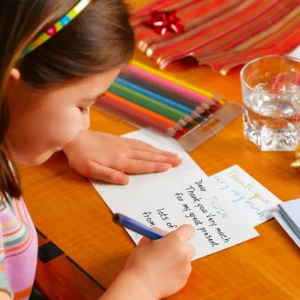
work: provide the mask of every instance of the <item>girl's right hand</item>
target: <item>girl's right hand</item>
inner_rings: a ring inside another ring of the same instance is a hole
[[[195,234],[194,228],[190,225],[184,225],[176,230],[168,234],[164,237],[158,240],[153,241],[143,238],[133,253],[129,258],[123,272],[129,272],[130,276],[134,276],[149,297],[149,299],[161,299],[169,296],[180,290],[186,283],[191,271],[191,260],[195,253],[194,247],[187,243]]]

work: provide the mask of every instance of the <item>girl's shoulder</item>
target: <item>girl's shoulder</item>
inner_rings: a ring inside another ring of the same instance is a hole
[[[26,247],[27,243],[32,235],[34,229],[29,215],[23,199],[14,199],[8,196],[4,197],[3,194],[0,198],[0,247],[2,251],[3,249],[4,256],[9,253],[11,254],[15,254],[19,253],[19,247],[24,250],[24,246]]]
[[[2,197],[0,199],[0,290],[4,290],[10,293],[15,294],[16,298],[19,293],[23,295],[26,291],[26,300],[29,295],[34,280],[37,258],[37,235],[29,214],[22,198],[18,199],[14,199],[10,197]]]

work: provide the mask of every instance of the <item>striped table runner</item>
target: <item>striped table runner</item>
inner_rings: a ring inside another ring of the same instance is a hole
[[[190,56],[196,58],[199,64],[207,65],[224,75],[232,68],[264,55],[289,53],[300,44],[300,0],[294,0],[175,0],[160,0],[134,12],[131,19],[137,37],[138,48],[162,68],[166,67],[171,62]],[[184,33],[168,33],[162,36],[157,33],[151,28],[144,24],[150,17],[151,11],[169,11],[173,9],[177,11],[176,15],[181,21],[185,28]]]

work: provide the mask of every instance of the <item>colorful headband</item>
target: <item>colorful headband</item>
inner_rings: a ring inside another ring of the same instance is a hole
[[[51,27],[43,33],[27,46],[22,52],[21,58],[22,57],[23,57],[34,50],[40,46],[56,34],[65,27],[83,11],[88,5],[92,0],[80,0],[71,10],[58,21]]]

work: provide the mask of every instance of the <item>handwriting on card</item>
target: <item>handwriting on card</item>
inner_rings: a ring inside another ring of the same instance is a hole
[[[180,207],[182,213],[185,219],[196,228],[197,232],[203,235],[212,247],[218,246],[220,242],[226,243],[230,241],[231,237],[227,234],[224,231],[218,224],[217,218],[226,219],[229,215],[218,200],[216,196],[212,198],[207,198],[202,195],[206,190],[201,179],[201,181],[196,181],[188,186],[183,190],[174,193],[174,200]],[[178,226],[172,218],[171,214],[166,208],[162,207],[151,211],[141,213],[151,227],[155,226],[157,218],[165,223],[168,228],[176,229]]]
[[[236,204],[236,207],[239,208],[241,214],[244,214],[251,222],[255,226],[271,218],[270,210],[274,208],[281,201],[273,195],[242,169],[237,165],[213,175],[212,177],[219,186],[219,188],[230,201]]]
[[[256,213],[259,218],[263,220],[266,212],[266,210],[261,208],[261,206],[254,203],[252,200],[257,200],[263,204],[267,205],[269,201],[269,200],[265,199],[260,193],[253,191],[253,193],[248,197],[246,197],[240,193],[237,189],[231,187],[228,183],[228,182],[223,179],[219,176],[214,174],[213,178],[221,185],[220,189],[223,190],[227,189],[231,191],[231,193],[235,196],[230,200],[235,203],[242,201],[246,204]],[[251,192],[254,187],[251,183],[247,183],[243,181],[238,178],[235,170],[231,170],[228,175],[231,178],[241,185],[242,188],[246,189]]]

